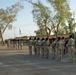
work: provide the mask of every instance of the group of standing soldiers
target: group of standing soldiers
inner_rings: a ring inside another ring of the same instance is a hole
[[[23,42],[20,40],[7,40],[9,41],[6,40],[5,42],[7,46],[8,49],[11,49],[22,50]]]
[[[38,38],[34,38],[33,41],[30,37],[28,43],[29,51],[29,53],[31,56],[33,51],[35,56],[39,56],[45,58],[49,58],[50,56],[50,51],[52,55],[52,59],[56,59],[61,61],[63,56],[64,56],[64,54],[68,53],[69,58],[69,62],[73,62],[74,61],[75,47],[75,41],[72,35],[70,35],[66,41],[64,37],[52,38],[51,42],[48,38],[43,39],[45,38],[40,38],[42,39]]]

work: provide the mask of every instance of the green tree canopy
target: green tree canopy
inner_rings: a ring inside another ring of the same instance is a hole
[[[50,16],[51,12],[52,11],[48,8],[50,7],[45,6],[42,2],[39,1],[33,5],[33,12],[32,10],[34,20],[37,24],[40,29],[41,33],[41,35],[44,35],[49,36],[51,32],[52,26],[50,19],[51,14]],[[39,32],[39,31],[38,30],[38,32]],[[42,33],[43,32],[45,33]]]
[[[3,39],[2,35],[5,31],[7,27],[11,28],[12,27],[12,23],[16,20],[16,17],[18,13],[23,7],[20,2],[17,2],[17,3],[11,6],[12,7],[8,7],[5,9],[0,9],[0,34]]]
[[[62,25],[62,27],[66,25],[66,22],[71,16],[70,8],[68,0],[47,0],[51,5],[52,6],[54,11],[55,11],[54,16],[52,22],[53,20],[54,25],[58,26],[57,27],[55,30],[57,31],[55,31],[57,35],[58,33],[59,27],[61,27]]]

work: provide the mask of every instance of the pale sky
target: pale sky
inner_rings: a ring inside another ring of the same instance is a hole
[[[24,5],[24,9],[23,9],[18,13],[17,17],[17,21],[16,21],[12,24],[13,26],[12,30],[8,30],[8,28],[3,35],[4,40],[5,39],[12,38],[19,36],[31,36],[35,35],[34,31],[38,29],[38,28],[34,22],[33,21],[33,17],[31,13],[33,8],[32,5],[25,1],[21,3]],[[21,0],[0,0],[0,8],[4,8],[5,10],[6,7],[10,7],[11,5],[16,3],[17,2]],[[71,12],[75,11],[76,13],[76,0],[69,0],[70,2],[70,4]],[[42,0],[42,1],[46,6],[46,2],[45,1],[47,0]],[[20,29],[22,34],[19,34],[19,27]],[[37,0],[33,0],[35,1]]]

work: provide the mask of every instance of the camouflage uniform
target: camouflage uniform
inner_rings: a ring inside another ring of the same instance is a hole
[[[65,53],[68,53],[68,38],[65,42]]]
[[[57,58],[58,54],[58,49],[59,45],[57,39],[55,41],[55,47],[56,57],[54,58]]]
[[[22,50],[23,42],[21,41],[19,41],[19,49]]]
[[[44,49],[45,47],[44,52],[44,58],[49,58],[49,49],[50,43],[48,39],[47,41],[47,37],[44,45],[45,45]]]
[[[30,38],[28,43],[29,49],[29,54],[32,55],[32,40]]]
[[[74,47],[75,41],[72,37],[71,35],[68,41],[68,45],[67,43],[68,47],[68,50],[70,62],[73,62],[74,58],[75,48]]]
[[[56,52],[56,56],[59,61],[60,59],[61,61],[63,52],[62,49],[62,42],[60,37],[58,37],[56,41],[56,47],[55,45]]]
[[[33,42],[34,50],[34,54],[35,56],[37,52],[36,49],[36,44],[37,40],[35,38]]]
[[[36,44],[37,56],[41,55],[40,54],[40,38],[38,38]]]
[[[56,42],[53,38],[53,40],[51,44],[52,50],[51,48],[52,51],[53,59],[57,58],[56,57],[56,49],[55,48]]]
[[[63,43],[61,39],[58,41],[59,46],[58,47],[58,59],[61,60],[63,55]]]
[[[65,40],[63,36],[61,42],[62,40],[62,47],[63,55],[66,53],[65,48]]]
[[[45,40],[43,38],[41,41],[41,57],[44,57],[44,46]]]

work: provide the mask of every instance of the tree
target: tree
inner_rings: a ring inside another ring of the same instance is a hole
[[[49,37],[50,34],[53,28],[53,27],[50,23],[50,15],[51,11],[50,11],[49,7],[45,6],[40,0],[38,0],[35,2],[32,1],[34,0],[24,0],[32,4],[33,6],[33,12],[32,10],[34,22],[37,23],[37,24],[39,28],[39,30],[34,32],[38,33],[36,32],[38,32],[39,35],[39,32],[41,36],[47,35],[45,36]],[[45,33],[42,33],[43,32]]]
[[[69,33],[68,30],[68,26],[64,26],[64,34],[68,34]]]
[[[0,9],[0,34],[3,42],[3,37],[2,36],[8,26],[10,29],[12,27],[12,23],[16,20],[16,17],[18,13],[23,7],[20,3],[21,2],[17,2],[17,3],[11,6],[12,7],[8,7],[5,9]]]
[[[66,26],[68,25],[66,24],[68,19],[71,17],[71,14],[68,0],[47,0],[50,4],[52,8],[52,11],[50,7],[50,10],[49,7],[47,7],[40,2],[40,0],[37,1],[39,2],[35,3],[31,0],[25,0],[32,4],[34,8],[33,11],[34,20],[40,28],[42,25],[44,29],[45,28],[44,30],[46,31],[46,35],[48,36],[48,31],[50,34],[51,31],[55,33],[57,38],[58,34],[65,33],[65,31],[64,31]]]
[[[45,30],[45,32],[42,35],[46,35],[49,36],[50,33],[50,31],[49,31],[49,33],[48,33],[48,28],[50,30],[50,28],[49,28],[50,14],[51,12],[48,7],[45,6],[39,1],[33,5],[33,7],[34,8],[32,12],[33,13],[33,17],[35,22],[36,22],[40,30],[42,30],[41,33],[43,30]],[[45,32],[46,32],[46,33]],[[45,34],[44,34],[45,33]]]
[[[45,29],[44,31],[44,27],[41,27],[37,30],[33,32],[36,33],[36,36],[45,36],[46,34]]]
[[[75,22],[75,18],[71,17],[67,20],[67,22],[66,26],[63,26],[65,27],[61,30],[65,31],[62,33],[67,34],[74,34],[75,32],[76,23]]]
[[[55,13],[52,15],[54,15],[51,21],[53,24],[53,26],[56,26],[55,31],[54,31],[56,35],[57,38],[58,32],[60,27],[62,27],[66,26],[66,21],[69,20],[67,19],[71,17],[70,9],[68,0],[47,0],[51,5],[52,6]]]
[[[74,26],[75,28],[74,24],[75,26],[74,19],[75,18],[71,18],[70,20],[69,18],[68,25],[69,33],[72,34],[74,33]]]

